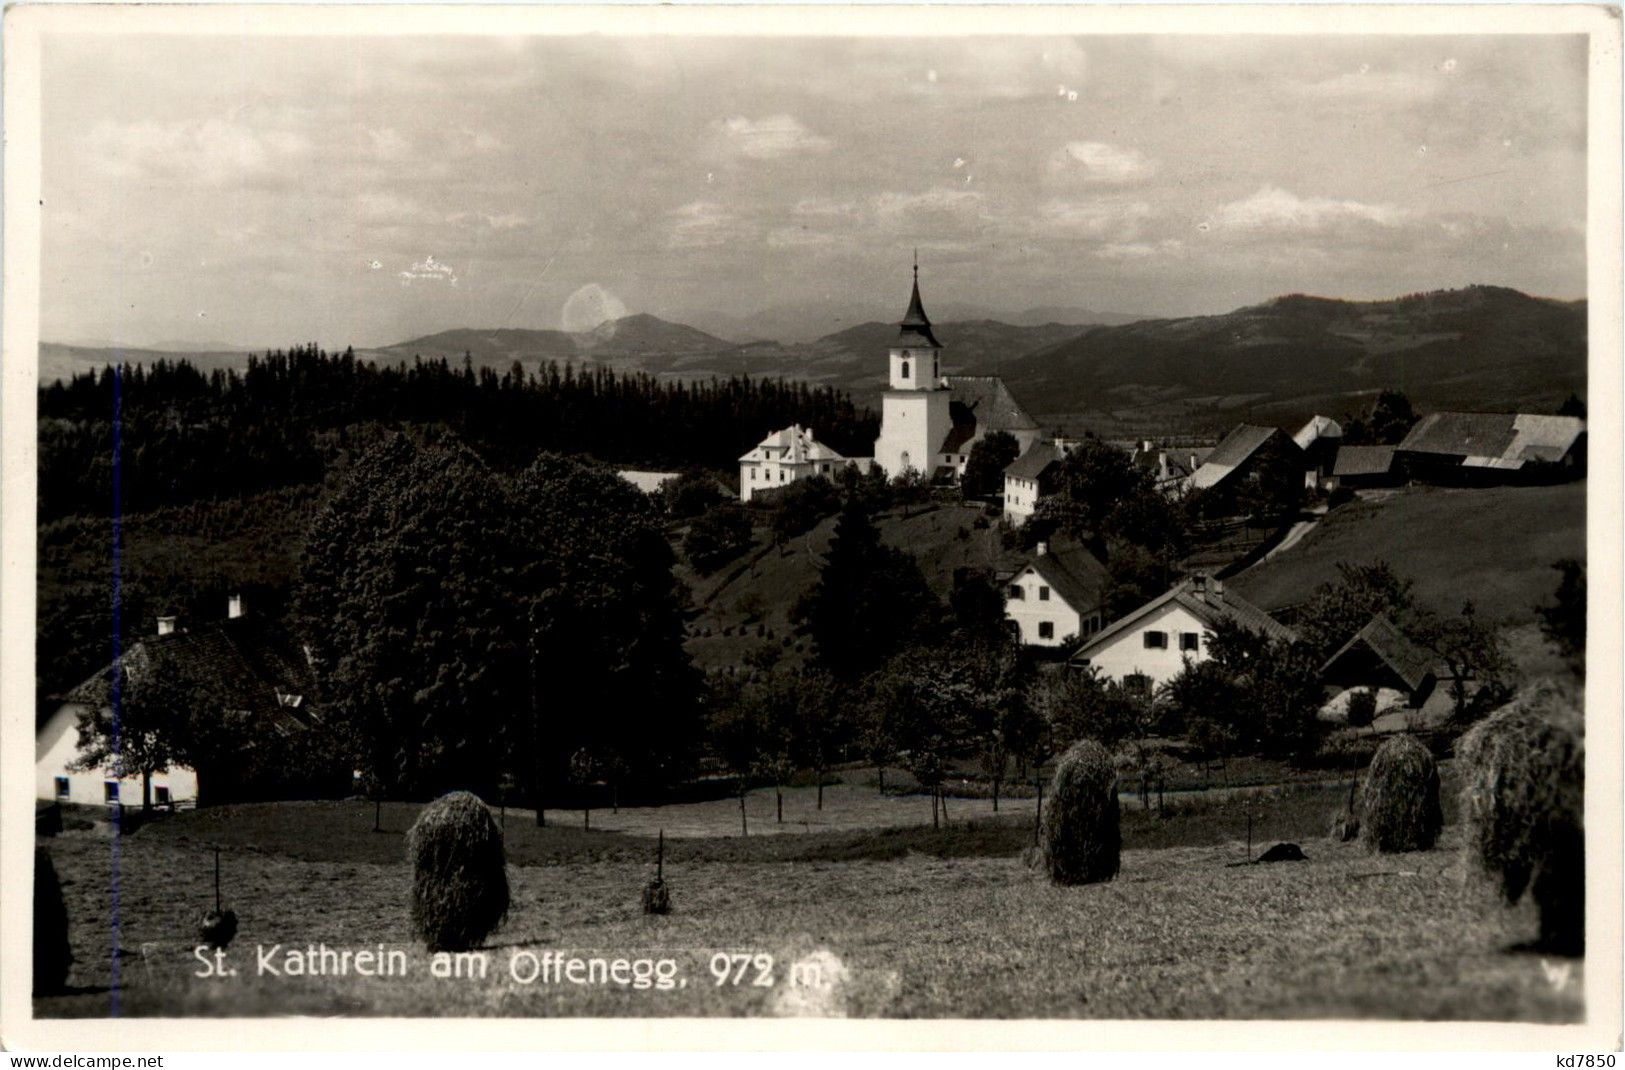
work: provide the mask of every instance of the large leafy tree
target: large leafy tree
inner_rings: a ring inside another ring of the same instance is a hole
[[[1338,579],[1318,586],[1300,616],[1299,633],[1312,651],[1323,659],[1330,656],[1369,622],[1374,615],[1383,614],[1404,630],[1414,611],[1410,580],[1400,577],[1385,560],[1365,564],[1345,562],[1337,563]]]
[[[861,504],[853,499],[844,506],[816,583],[798,602],[792,614],[813,639],[821,665],[841,680],[853,680],[914,640],[935,631],[943,607],[927,585],[916,562],[906,552],[883,544],[877,531]]]
[[[676,560],[649,499],[611,470],[560,455],[545,453],[518,477],[517,488],[525,558],[519,585],[534,601],[524,631],[532,640],[536,726],[533,743],[543,775],[579,746],[618,751],[639,783],[664,784],[686,773],[700,737],[699,678],[682,648],[682,590],[671,572]]]
[[[1003,470],[1020,456],[1020,445],[1014,436],[1004,431],[995,431],[973,442],[961,481],[961,490],[965,498],[987,497],[1003,492]]]
[[[500,479],[455,438],[442,434],[415,439],[400,434],[361,457],[312,525],[302,566],[299,609],[317,669],[323,706],[352,733],[361,767],[387,791],[429,795],[452,787],[491,790],[503,769],[501,742],[507,725],[525,708],[524,600],[515,501]]]
[[[1127,547],[1137,548],[1167,567],[1187,551],[1187,540],[1182,504],[1157,490],[1151,471],[1135,467],[1128,453],[1096,438],[1086,438],[1064,458],[1061,468],[1061,492],[1041,498],[1032,519],[1022,530],[1030,539],[1068,535],[1085,543],[1108,564],[1114,554]]]
[[[573,752],[617,750],[643,782],[675,775],[697,735],[694,674],[682,654],[678,591],[671,571],[674,559],[651,499],[609,470],[546,454],[511,482],[494,473],[457,439],[441,434],[394,438],[362,457],[314,523],[303,564],[300,609],[321,677],[323,702],[354,736],[358,759],[386,790],[420,795],[459,786],[488,791],[506,774],[534,795],[564,782]]]

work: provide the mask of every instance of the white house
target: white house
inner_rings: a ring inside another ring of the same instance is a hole
[[[1095,556],[1082,546],[1058,546],[1052,549],[1045,542],[1038,542],[1035,556],[1013,575],[1006,590],[1005,616],[1015,629],[1022,644],[1054,648],[1073,638],[1087,638],[1100,630],[1103,622],[1103,597],[1106,577],[1105,568]]]
[[[740,472],[740,499],[746,503],[758,492],[785,486],[794,481],[818,475],[831,476],[849,461],[843,456],[816,440],[812,429],[793,425],[769,435],[748,453],[739,458]]]
[[[241,595],[229,598],[227,619],[191,628],[178,628],[175,617],[158,617],[156,635],[130,644],[117,665],[128,675],[140,677],[157,658],[217,680],[248,712],[275,720],[279,732],[308,730],[310,717],[304,697],[309,689],[307,669],[300,655],[286,650],[246,615]],[[79,757],[77,725],[81,713],[106,700],[108,684],[116,667],[111,664],[65,694],[36,725],[36,798],[76,804],[139,806],[144,788],[139,775],[116,778],[108,768],[73,769]],[[151,777],[152,802],[163,807],[195,804],[199,782],[194,770],[173,765]]]
[[[1065,455],[1064,450],[1054,442],[1042,441],[1034,443],[1004,470],[1003,517],[1014,526],[1022,526],[1032,515],[1041,497],[1057,492],[1060,467]]]
[[[1168,591],[1117,620],[1086,641],[1071,658],[1073,664],[1095,667],[1102,675],[1148,695],[1179,673],[1187,659],[1195,663],[1206,659],[1212,630],[1221,620],[1231,620],[1270,637],[1292,639],[1296,633],[1226,587],[1222,581],[1200,576],[1189,577]]]

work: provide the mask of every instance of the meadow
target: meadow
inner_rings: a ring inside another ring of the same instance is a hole
[[[417,808],[390,803],[374,833],[374,806],[363,801],[256,805],[187,813],[150,823],[115,841],[107,835],[81,829],[50,840],[73,922],[74,992],[36,1001],[40,1016],[173,1015],[725,1016],[802,1014],[885,1017],[1580,1019],[1583,964],[1517,951],[1535,930],[1530,910],[1502,908],[1466,873],[1454,824],[1437,851],[1382,858],[1324,836],[1345,790],[1308,785],[1171,802],[1164,813],[1125,807],[1122,871],[1112,883],[1060,889],[1025,860],[1032,837],[1032,806],[995,816],[957,799],[951,828],[915,824],[740,837],[720,831],[738,814],[736,799],[693,804],[696,835],[668,837],[665,864],[675,908],[669,917],[644,917],[638,895],[653,872],[654,840],[640,831],[584,830],[560,810],[539,830],[529,812],[508,811],[506,825],[512,909],[488,944],[486,977],[440,978],[409,932],[402,836]],[[260,975],[256,948],[402,949],[408,967],[394,977]],[[586,958],[670,960],[671,988],[525,982],[545,951]],[[197,918],[212,904],[214,848],[221,848],[224,901],[242,923],[226,960],[237,976],[203,978],[193,951]],[[1249,826],[1254,854],[1278,839],[1301,843],[1307,862],[1243,865]],[[826,810],[858,806],[857,788],[826,790]],[[791,788],[786,810],[811,809],[810,789]],[[624,808],[629,829],[664,819]],[[871,809],[866,820],[897,820],[903,813]],[[771,789],[750,798],[752,808],[771,807]]]
[[[1230,583],[1241,594],[1267,609],[1303,601],[1319,584],[1338,580],[1338,562],[1363,564],[1385,559],[1400,577],[1412,580],[1417,603],[1451,615],[1471,598],[1483,618],[1515,626],[1535,621],[1535,606],[1551,602],[1560,577],[1551,565],[1560,558],[1586,559],[1586,480],[1551,486],[1468,488],[1413,486],[1339,506],[1293,548],[1236,576]]]

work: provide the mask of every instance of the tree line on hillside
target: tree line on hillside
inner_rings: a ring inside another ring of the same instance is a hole
[[[817,427],[821,440],[850,455],[868,453],[879,427],[875,416],[832,388],[742,376],[691,383],[555,363],[527,371],[516,362],[505,374],[440,359],[388,366],[357,359],[352,350],[331,354],[312,344],[250,358],[245,369],[202,372],[185,360],[89,371],[40,389],[39,519],[112,514],[116,466],[119,510],[127,514],[198,499],[239,496],[286,485],[319,482],[335,456],[350,447],[356,425],[445,425],[500,470],[516,471],[540,450],[588,454],[607,462],[658,467],[727,467],[769,431],[794,423]]]

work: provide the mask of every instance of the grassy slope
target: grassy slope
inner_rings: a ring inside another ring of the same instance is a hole
[[[756,548],[710,577],[696,577],[684,565],[679,576],[690,585],[695,606],[705,606],[693,621],[686,649],[702,669],[738,663],[744,654],[767,639],[756,635],[757,624],[772,632],[772,641],[780,643],[792,636],[786,655],[796,658],[794,631],[788,616],[797,599],[815,583],[836,522],[833,517],[780,548],[762,551],[767,532],[759,528]],[[982,513],[979,506],[944,505],[919,514],[887,513],[876,522],[884,542],[913,552],[934,592],[945,599],[951,588],[954,569],[963,565],[1013,567],[1020,557],[1003,552],[996,523],[978,530],[973,524]],[[760,602],[761,616],[746,612],[751,594]],[[729,579],[736,568],[760,555],[738,578]],[[749,621],[748,634],[741,636],[739,629]],[[733,635],[722,635],[724,629],[733,629]]]
[[[954,858],[928,849],[878,859],[784,861],[668,856],[676,912],[650,920],[637,909],[648,863],[620,860],[509,866],[514,908],[491,942],[491,976],[481,981],[434,980],[407,927],[408,869],[399,861],[294,861],[272,850],[230,849],[225,856],[225,898],[243,923],[230,960],[243,974],[222,981],[193,978],[192,927],[213,896],[207,845],[139,834],[125,841],[120,862],[120,1014],[275,1014],[584,1016],[818,1014],[879,1016],[1126,1017],[1362,1017],[1571,1020],[1579,1017],[1580,976],[1562,993],[1544,979],[1541,958],[1507,951],[1532,931],[1528,910],[1504,911],[1462,877],[1458,831],[1451,828],[1442,851],[1379,860],[1354,845],[1303,838],[1308,863],[1232,868],[1240,839],[1155,850],[1129,846],[1116,882],[1083,888],[1055,888],[1008,849]],[[108,841],[79,833],[53,842],[74,923],[76,995],[37,1002],[42,1016],[105,1015],[109,1010]],[[519,950],[675,958],[689,984],[670,992],[516,984],[506,976],[510,956]],[[392,979],[256,977],[254,945],[324,943],[336,948],[401,947],[411,960],[410,975]],[[833,982],[825,988],[715,986],[707,963],[721,949],[772,953],[781,981],[786,963],[817,958]],[[321,822],[287,824],[320,839]],[[399,851],[399,833],[374,837]],[[763,837],[761,843],[803,841],[809,837]]]
[[[1586,482],[1555,486],[1470,489],[1411,486],[1380,502],[1352,502],[1335,510],[1297,546],[1229,581],[1235,590],[1268,609],[1307,600],[1319,584],[1337,579],[1337,563],[1387,560],[1401,576],[1413,579],[1416,599],[1445,613],[1456,613],[1464,599],[1472,598],[1483,616],[1516,625],[1534,620],[1534,606],[1551,601],[1559,577],[1550,565],[1561,557],[1585,558]]]

